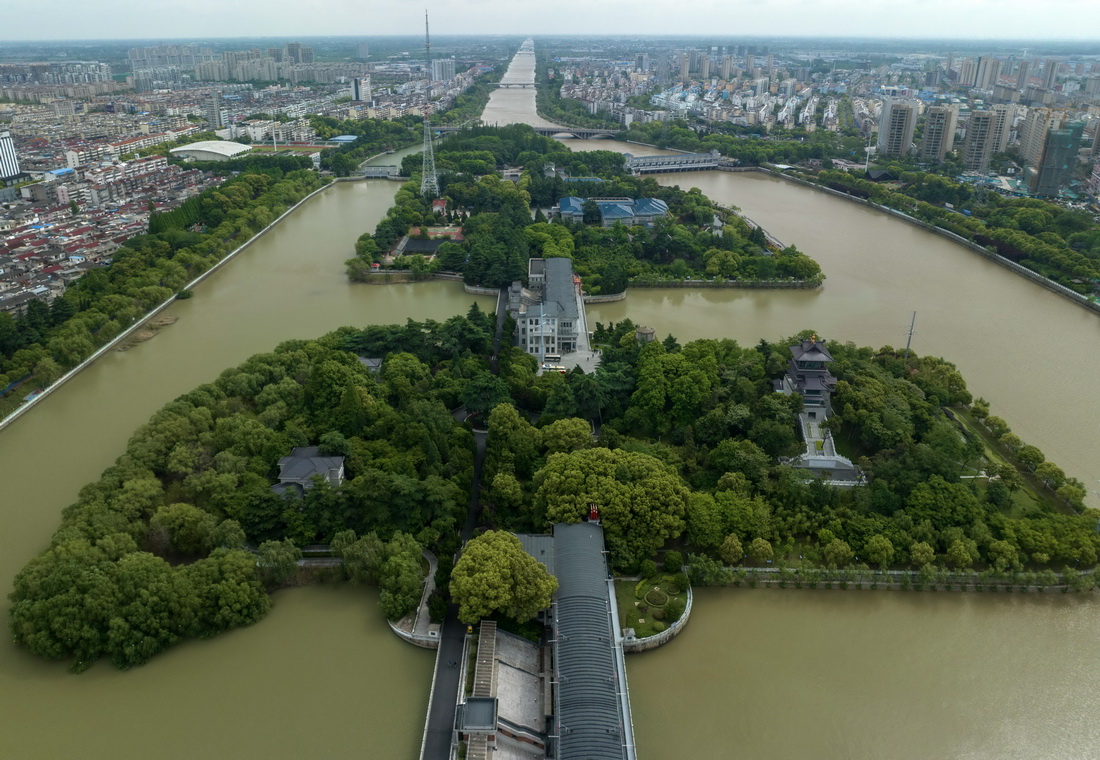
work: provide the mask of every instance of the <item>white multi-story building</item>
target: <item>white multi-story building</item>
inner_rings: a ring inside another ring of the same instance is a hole
[[[908,154],[912,144],[919,106],[917,101],[888,98],[883,103],[879,124],[877,147],[879,154],[885,156],[903,156]]]
[[[528,288],[522,288],[518,282],[513,284],[509,292],[509,310],[516,321],[517,344],[527,352],[537,357],[541,364],[547,361],[546,356],[560,356],[577,350],[579,333],[584,324],[580,309],[579,283],[574,279],[571,260],[567,258],[533,258],[529,261]]]
[[[953,150],[955,133],[957,121],[957,107],[948,105],[931,106],[927,112],[921,141],[920,156],[921,160],[940,162],[944,160],[947,153]]]
[[[16,176],[20,174],[20,167],[13,140],[9,131],[0,132],[0,179],[8,179]]]

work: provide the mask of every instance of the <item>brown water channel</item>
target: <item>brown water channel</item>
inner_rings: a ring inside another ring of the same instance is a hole
[[[670,646],[627,660],[641,757],[936,758],[1089,757],[1100,739],[1093,708],[1100,678],[1094,659],[1100,637],[1100,608],[1093,597],[1044,598],[982,594],[732,590],[700,592],[690,625]],[[971,384],[1024,437],[1095,488],[1100,407],[1089,392],[1100,362],[1091,347],[1100,335],[1097,317],[952,244],[889,218],[819,193],[756,175],[712,173],[671,177],[743,209],[785,242],[796,244],[819,260],[830,277],[821,291],[632,291],[625,302],[592,309],[590,321],[632,318],[680,339],[729,335],[749,344],[812,327],[827,336],[869,345],[900,344],[912,310],[919,311],[915,350],[944,355],[959,365]],[[295,758],[308,756],[410,758],[416,755],[430,680],[431,654],[402,643],[387,630],[371,591],[312,588],[279,593],[272,615],[257,625],[207,642],[186,643],[133,672],[119,673],[103,662],[77,678],[8,644],[0,645],[0,757],[174,758],[213,757]],[[376,287],[349,285],[341,269],[357,235],[372,227],[391,202],[396,182],[343,183],[320,194],[168,312],[180,320],[147,343],[102,359],[0,435],[0,584],[9,589],[14,573],[47,542],[63,507],[120,452],[130,432],[162,404],[252,354],[287,339],[317,336],[337,326],[447,317],[466,310],[473,299],[452,282]],[[493,95],[486,120],[530,121],[534,92],[509,88]],[[574,143],[578,147],[624,149],[613,142]]]
[[[1092,716],[1100,675],[1091,655],[1100,641],[1100,606],[1094,596],[1046,598],[973,594],[726,589],[702,590],[686,632],[663,649],[627,658],[637,740],[643,757],[904,758],[1055,758],[1095,756],[1100,730]],[[785,243],[796,245],[819,261],[829,277],[819,291],[631,290],[626,301],[589,307],[590,324],[629,318],[680,338],[731,337],[749,344],[811,328],[828,337],[874,346],[903,344],[913,310],[918,312],[914,350],[946,357],[958,365],[975,395],[984,395],[1018,433],[1095,490],[1100,471],[1100,407],[1090,380],[1100,375],[1100,356],[1089,348],[1100,340],[1098,316],[950,242],[888,216],[814,190],[756,173],[703,172],[659,177],[660,182],[697,188],[722,204],[736,205]],[[484,120],[542,125],[530,90],[512,89],[494,93]],[[564,141],[577,150],[615,150],[643,155],[662,151],[610,140]]]
[[[334,757],[413,757],[418,750],[432,664],[431,654],[400,642],[386,627],[373,592],[321,588],[279,592],[272,615],[257,625],[210,641],[187,643],[132,672],[120,673],[104,662],[81,676],[70,676],[63,665],[44,662],[7,643],[0,647],[0,758],[86,758],[305,757],[323,752]],[[494,300],[466,295],[459,284],[439,282],[381,287],[348,284],[342,269],[358,234],[372,228],[391,203],[397,182],[341,183],[320,193],[194,291],[194,298],[174,304],[167,313],[180,319],[150,341],[101,359],[0,434],[0,580],[5,596],[18,569],[47,543],[63,508],[120,453],[130,433],[164,403],[250,356],[290,338],[314,338],[341,325],[402,322],[408,317],[443,319],[466,310],[474,300],[491,309]]]

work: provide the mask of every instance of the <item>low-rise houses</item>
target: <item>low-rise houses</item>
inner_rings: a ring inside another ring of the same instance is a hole
[[[120,164],[107,164],[84,170],[68,170],[19,188],[23,201],[0,217],[0,311],[20,312],[32,298],[49,301],[62,294],[68,284],[90,269],[108,264],[117,249],[129,238],[147,232],[150,204],[162,211],[221,181],[197,171],[170,165],[161,156]]]

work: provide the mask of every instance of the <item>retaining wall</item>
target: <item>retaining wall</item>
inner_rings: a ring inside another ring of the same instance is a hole
[[[137,321],[41,392],[36,398],[22,405],[0,421],[0,431],[5,428],[86,368],[102,356],[129,338],[177,300],[174,295],[148,312]],[[311,198],[331,186],[331,183],[326,183],[290,207],[271,223],[228,254],[206,271],[184,285],[182,289],[190,290],[215,272],[264,235],[286,217]]]
[[[500,290],[499,288],[491,288],[469,285],[464,283],[463,286],[465,292],[472,295],[499,296]]]
[[[693,596],[690,586],[687,590],[687,602],[683,613],[680,618],[664,631],[652,636],[631,640],[623,640],[622,645],[625,653],[634,653],[652,650],[665,644],[680,633],[688,621],[692,610]]]
[[[440,638],[423,635],[419,635],[413,632],[408,632],[401,629],[391,621],[387,621],[392,631],[402,639],[418,647],[435,650],[439,649]]]
[[[585,304],[592,304],[616,302],[624,300],[626,297],[626,291],[618,293],[603,295],[584,295],[583,300]]]
[[[821,282],[813,281],[749,281],[727,280],[685,280],[679,281],[632,282],[629,287],[634,288],[729,288],[752,289],[811,289],[820,287]]]

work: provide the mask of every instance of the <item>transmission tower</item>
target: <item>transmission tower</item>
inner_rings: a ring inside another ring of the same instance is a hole
[[[430,51],[430,40],[428,22],[428,13],[426,9],[425,14],[425,40],[426,62],[428,82],[425,99],[423,126],[423,143],[421,195],[436,198],[439,194],[439,188],[435,165],[432,141],[432,132],[429,115],[430,98],[432,77]]]

